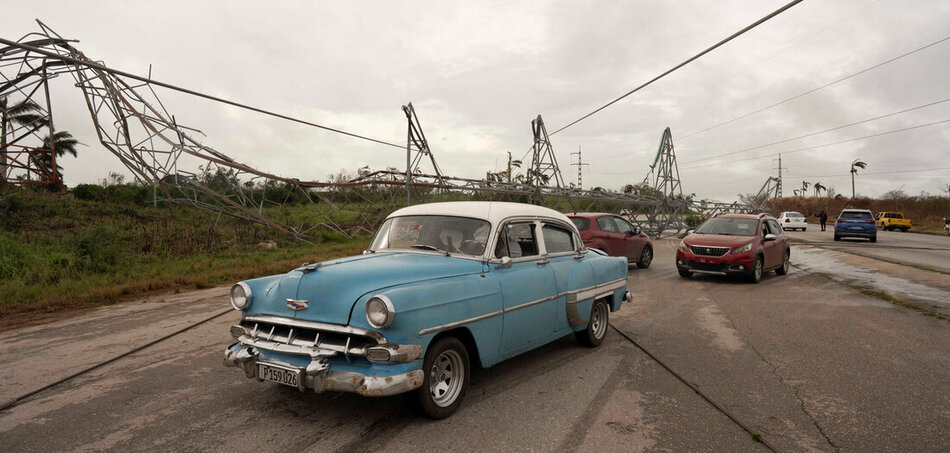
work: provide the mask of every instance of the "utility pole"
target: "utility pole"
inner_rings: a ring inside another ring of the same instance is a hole
[[[581,190],[583,189],[582,184],[582,170],[583,166],[589,166],[589,163],[583,163],[582,160],[581,150],[581,146],[579,144],[578,148],[578,152],[569,154],[574,155],[575,153],[578,157],[577,163],[571,163],[572,166],[578,166],[578,177],[577,175],[578,183],[578,189]]]
[[[788,170],[782,166],[781,154],[780,153],[777,160],[778,164],[777,168],[778,174],[776,182],[776,198],[782,198],[783,196],[782,190],[783,184],[782,185],[783,172]],[[776,170],[774,167],[773,170]]]

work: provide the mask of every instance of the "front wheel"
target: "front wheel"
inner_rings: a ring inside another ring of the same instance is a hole
[[[589,321],[586,329],[575,333],[578,342],[585,346],[592,347],[596,347],[600,345],[606,337],[609,319],[609,307],[605,301],[602,299],[594,302],[592,307]]]
[[[877,239],[876,235],[870,237],[870,242],[872,243],[876,243]]]
[[[839,235],[835,234],[834,237],[834,241],[840,241],[841,239],[841,237]]]
[[[782,266],[775,270],[776,275],[786,275],[790,268],[790,253],[787,249],[784,253],[783,262]]]
[[[652,261],[653,255],[652,248],[649,246],[644,246],[639,259],[636,264],[638,268],[642,268],[644,269],[649,267]]]
[[[751,283],[757,283],[761,280],[764,270],[764,265],[763,260],[761,256],[757,256],[754,261],[752,270],[747,276],[748,281]]]
[[[410,405],[432,419],[443,419],[453,414],[460,406],[465,395],[470,375],[469,357],[465,347],[456,337],[445,337],[438,340],[429,347],[423,363],[424,381],[420,388],[407,394]]]

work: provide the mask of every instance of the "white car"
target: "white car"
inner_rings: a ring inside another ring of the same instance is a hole
[[[808,226],[806,217],[802,213],[791,211],[781,212],[777,219],[783,230],[788,230],[801,229],[802,231],[806,231]]]

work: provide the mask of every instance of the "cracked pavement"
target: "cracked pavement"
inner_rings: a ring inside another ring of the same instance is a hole
[[[457,414],[438,423],[411,415],[400,397],[365,398],[350,394],[316,394],[246,379],[241,372],[221,366],[222,349],[231,341],[227,328],[239,318],[234,312],[53,388],[0,413],[0,451],[118,450],[123,451],[270,451],[420,451],[767,451],[766,447],[614,330],[599,349],[582,348],[569,336],[486,370],[475,371],[464,405]],[[635,300],[613,315],[610,322],[780,451],[950,451],[950,393],[943,389],[950,380],[950,323],[864,295],[821,274],[794,267],[787,276],[768,275],[757,285],[715,277],[679,278],[672,261],[674,241],[657,241],[654,265],[648,270],[630,269],[629,284]],[[184,294],[154,296],[137,303],[101,308],[59,322],[0,333],[0,399],[10,399],[226,308],[227,287]]]

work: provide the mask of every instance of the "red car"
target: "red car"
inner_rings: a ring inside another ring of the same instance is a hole
[[[653,258],[653,249],[651,239],[636,226],[619,216],[606,213],[576,213],[567,215],[577,227],[586,247],[600,250],[611,256],[627,257],[628,264],[635,264],[640,268],[648,268]]]
[[[776,219],[766,214],[753,215],[739,214],[723,214],[709,219],[681,241],[676,253],[676,264],[681,277],[690,277],[694,272],[745,276],[750,282],[757,283],[767,271],[774,270],[779,276],[788,273],[790,252],[789,239]]]

